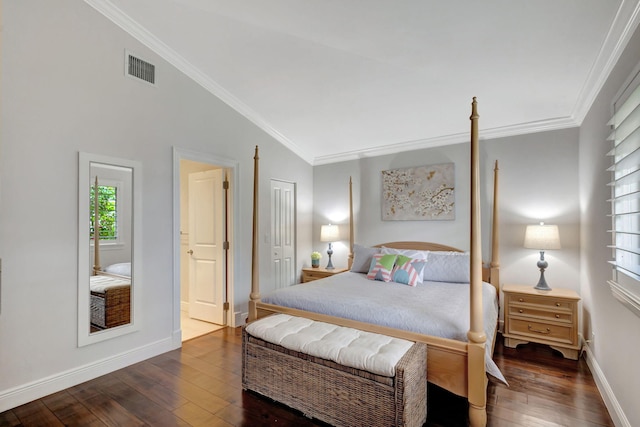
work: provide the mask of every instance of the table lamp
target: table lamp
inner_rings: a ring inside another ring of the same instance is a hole
[[[558,227],[555,225],[546,225],[542,222],[538,225],[529,225],[526,227],[524,248],[536,249],[540,251],[540,260],[536,263],[540,271],[540,278],[537,284],[534,288],[540,290],[551,290],[551,289],[546,282],[544,272],[548,265],[547,261],[544,258],[544,251],[548,249],[561,249]]]
[[[321,233],[320,238],[321,242],[328,242],[328,248],[327,252],[328,256],[328,263],[326,268],[327,270],[334,269],[332,262],[331,257],[333,253],[332,247],[332,243],[339,239],[339,229],[337,225],[330,225],[323,225],[321,228]]]

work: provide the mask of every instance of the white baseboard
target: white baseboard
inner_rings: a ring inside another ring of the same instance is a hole
[[[182,345],[182,333],[181,328],[179,329],[174,331],[172,335],[172,346],[175,350],[175,348],[180,348]]]
[[[0,392],[0,412],[2,412],[92,379],[139,362],[177,348],[173,339],[167,338],[120,354],[103,359],[69,370]]]
[[[632,427],[623,410],[613,392],[603,372],[600,368],[588,344],[586,344],[585,347],[586,360],[598,389],[608,410],[613,422],[616,427]]]
[[[234,314],[234,322],[232,326],[232,327],[236,327],[243,326],[246,322],[247,317],[248,319],[248,313],[244,313],[236,312]]]

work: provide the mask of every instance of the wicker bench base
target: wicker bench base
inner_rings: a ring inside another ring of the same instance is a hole
[[[130,285],[122,285],[109,288],[104,292],[95,292],[91,291],[90,298],[91,324],[99,329],[105,329],[130,323],[130,314],[131,310],[130,297],[131,292]]]
[[[426,398],[426,344],[415,343],[397,363],[395,377],[391,378],[340,365],[334,362],[293,351],[252,336],[243,329],[242,345],[243,349],[242,382],[244,390],[251,390],[298,410],[310,418],[315,418],[336,426],[422,426],[426,420],[427,407]]]

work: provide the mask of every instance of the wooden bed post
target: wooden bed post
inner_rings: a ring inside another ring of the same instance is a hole
[[[353,264],[354,254],[354,228],[353,207],[352,184],[352,178],[350,175],[349,184],[349,244],[348,267],[350,270]]]
[[[492,211],[492,238],[491,242],[492,248],[492,253],[490,265],[490,282],[494,285],[499,297],[500,287],[500,280],[499,273],[500,267],[499,244],[499,215],[498,206],[499,200],[498,196],[499,174],[498,160],[496,160],[494,170],[493,208]]]
[[[101,272],[100,257],[100,252],[99,248],[100,242],[100,237],[99,204],[99,191],[98,178],[96,175],[94,186],[94,262],[92,275],[97,275],[100,270]]]
[[[256,303],[260,301],[259,278],[259,253],[258,249],[259,237],[258,223],[259,211],[258,201],[259,187],[259,164],[258,147],[256,144],[254,159],[254,176],[253,199],[253,213],[252,258],[252,265],[251,290],[249,304],[249,321],[257,320],[257,310]]]
[[[482,294],[482,266],[481,243],[480,186],[478,127],[478,118],[476,97],[472,101],[471,128],[471,142],[470,155],[471,184],[470,246],[470,328],[467,334],[468,338],[468,384],[469,422],[472,427],[486,426],[486,397],[485,348],[486,336],[483,325]]]

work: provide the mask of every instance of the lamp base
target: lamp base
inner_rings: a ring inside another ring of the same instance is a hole
[[[538,284],[533,288],[539,290],[548,291],[552,290],[552,288],[548,286],[549,285],[545,282],[538,282]]]
[[[545,270],[548,266],[548,264],[544,258],[544,251],[540,249],[540,259],[537,263],[537,267],[539,268],[540,272],[540,278],[537,284],[534,289],[546,291],[552,290],[551,289],[546,282],[544,275]]]
[[[331,258],[330,256],[329,259],[328,263],[326,267],[326,270],[331,270],[335,268],[332,263]]]
[[[545,291],[549,291],[552,289],[547,283],[544,274],[545,268],[541,267],[540,270],[540,278],[537,284],[534,288],[535,289]],[[540,263],[537,264],[540,266]]]
[[[328,263],[326,267],[326,270],[330,270],[334,269],[331,258],[332,254],[333,254],[332,245],[333,244],[329,243],[329,248],[327,252],[328,256]]]

